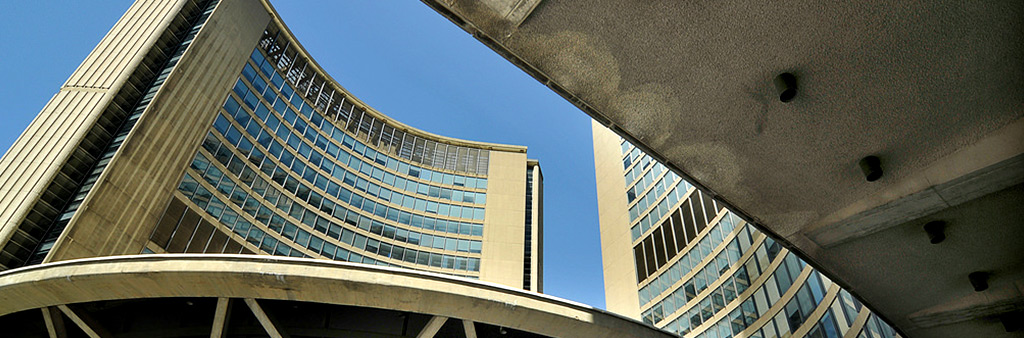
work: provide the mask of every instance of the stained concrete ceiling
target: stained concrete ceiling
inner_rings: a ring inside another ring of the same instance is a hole
[[[858,296],[905,334],[916,337],[952,337],[971,332],[985,332],[985,336],[1014,335],[1003,331],[999,317],[1024,310],[1024,214],[1020,213],[1024,167],[1024,1],[897,1],[823,2],[819,1],[647,2],[603,0],[423,0],[428,5],[601,122],[707,190],[786,243]],[[796,75],[798,92],[793,102],[782,103],[772,79],[784,71]],[[931,245],[921,225],[930,220],[947,221],[948,241]],[[884,176],[869,183],[857,163],[869,154],[880,158]],[[966,276],[973,271],[990,271],[991,290],[975,293]]]

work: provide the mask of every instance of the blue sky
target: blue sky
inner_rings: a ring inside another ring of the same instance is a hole
[[[413,127],[442,135],[479,141],[527,145],[529,156],[540,160],[545,182],[545,290],[548,294],[603,308],[604,303],[590,124],[589,117],[418,1],[316,1],[276,1],[275,6],[286,23],[314,58],[348,90],[374,108]],[[0,15],[0,43],[5,49],[0,66],[0,102],[4,102],[0,127],[0,149],[6,150],[127,8],[132,1],[49,1],[6,1]]]

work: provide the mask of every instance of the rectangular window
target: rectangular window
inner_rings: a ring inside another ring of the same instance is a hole
[[[688,311],[686,316],[690,318],[690,321],[691,327],[696,327],[700,325],[703,321],[701,317],[700,312],[699,306],[695,306],[689,311]]]
[[[350,245],[355,245],[353,244],[355,233],[347,229],[343,229],[342,231],[341,240],[343,242]]]
[[[683,287],[683,290],[685,290],[685,294],[687,299],[693,299],[696,297],[697,293],[693,279],[687,280]]]
[[[712,290],[711,296],[714,312],[720,311],[724,308],[725,304],[724,298],[722,293],[719,288],[714,290]]]
[[[756,313],[754,317],[755,319],[763,315],[770,307],[767,301],[766,293],[762,287],[755,293],[753,299],[755,303],[758,313]]]
[[[729,303],[737,297],[736,287],[733,282],[733,278],[730,278],[725,280],[721,288],[725,301],[725,303]]]
[[[705,297],[700,303],[699,307],[702,317],[704,321],[710,320],[714,313],[714,310],[711,297]]]
[[[780,293],[784,293],[792,286],[793,282],[792,278],[790,276],[786,271],[786,263],[784,260],[783,262],[776,271],[776,273],[772,275],[777,278],[778,284],[778,289]]]
[[[638,246],[634,247],[634,256],[635,260],[637,276],[637,280],[638,282],[642,281],[647,278],[648,275],[644,257],[643,242],[641,242]]]
[[[788,326],[793,330],[797,329],[801,325],[804,320],[800,311],[799,303],[796,298],[789,301],[781,312],[785,314]]]
[[[377,254],[380,246],[380,242],[376,240],[372,239],[367,239],[367,242],[365,248],[367,252]]]
[[[233,90],[239,97],[243,97],[244,98],[245,96],[249,91],[248,87],[245,84],[241,79],[238,79],[235,84],[233,88]]]
[[[329,225],[328,232],[327,234],[332,238],[339,239],[341,235],[342,231],[342,227],[339,225],[335,223],[331,222]]]
[[[309,249],[317,253],[321,253],[324,242],[321,238],[314,236],[312,236],[310,242],[308,246]]]
[[[364,248],[366,245],[367,238],[364,236],[355,233],[355,237],[353,242],[352,245],[357,248]]]
[[[658,266],[657,266],[655,258],[655,251],[652,237],[648,237],[644,242],[644,252],[646,257],[647,275],[651,275],[655,273]]]
[[[707,282],[704,275],[704,270],[700,270],[699,269],[693,278],[695,287],[696,287],[696,291],[698,294],[707,288]]]
[[[666,251],[664,243],[664,237],[662,233],[661,227],[653,232],[653,243],[656,262],[656,269],[662,266],[667,263]]]
[[[715,260],[713,260],[703,269],[707,279],[708,284],[712,284],[715,281],[720,277],[719,271],[715,268]]]
[[[686,232],[686,243],[692,242],[695,238],[697,234],[697,230],[692,216],[690,205],[690,201],[688,198],[680,207],[679,211],[681,216],[683,220],[684,228]]]
[[[801,323],[808,318],[815,308],[817,304],[813,299],[811,293],[809,284],[806,284],[798,290],[797,294],[797,298],[801,315]]]
[[[780,298],[780,293],[776,283],[776,275],[772,273],[764,283],[764,287],[767,291],[768,300],[769,304],[774,305]]]
[[[710,195],[704,193],[700,193],[701,197],[703,201],[704,211],[706,217],[708,222],[710,222],[715,218],[717,214],[717,210],[714,204],[713,200]]]
[[[690,202],[691,200],[692,211],[695,218],[696,232],[700,233],[707,225],[708,220],[706,219],[704,214],[701,209],[701,205],[699,197],[699,191],[695,191],[695,193],[691,195]]]

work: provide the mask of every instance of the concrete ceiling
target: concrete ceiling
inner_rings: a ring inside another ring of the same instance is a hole
[[[828,2],[813,1],[649,2],[603,0],[575,1],[506,0],[424,0],[425,3],[598,120],[706,189],[785,242],[862,299],[905,334],[928,337],[951,337],[983,327],[999,336],[999,315],[1024,309],[1024,238],[1021,190],[1024,169],[1024,1],[900,1]],[[796,75],[799,93],[791,103],[781,103],[772,79],[784,71]],[[975,271],[991,271],[993,288],[988,293],[1006,292],[977,301],[966,274]],[[948,241],[932,245],[921,227],[925,220],[947,220]],[[884,175],[878,181],[867,182],[857,163],[868,154],[880,157]]]

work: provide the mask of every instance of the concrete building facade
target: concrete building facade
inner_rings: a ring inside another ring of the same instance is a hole
[[[707,194],[604,126],[594,121],[593,134],[603,263],[607,309],[635,318],[685,337],[714,338],[745,337],[769,338],[786,337],[899,337],[892,328],[875,316],[854,297],[778,243],[743,220]]]
[[[526,147],[454,139],[415,129],[370,108],[334,81],[301,46],[267,0],[138,0],[133,4],[0,160],[0,305],[0,321],[23,324],[26,329],[41,328],[51,336],[106,336],[133,333],[130,322],[108,322],[104,310],[124,303],[147,307],[145,298],[177,298],[210,314],[211,325],[199,325],[207,334],[288,336],[272,317],[302,317],[283,309],[308,301],[347,306],[346,315],[378,309],[380,315],[406,318],[401,330],[373,321],[342,327],[310,325],[301,335],[332,335],[361,330],[375,335],[477,337],[515,332],[530,336],[561,336],[561,330],[585,327],[580,334],[610,325],[634,336],[662,336],[645,326],[591,308],[532,293],[543,292],[543,176],[537,160],[528,159]],[[56,294],[46,283],[47,278],[85,281],[100,265],[122,276],[88,287],[62,285]],[[227,310],[233,302],[252,309],[251,327],[229,328]],[[362,294],[367,301],[351,302],[322,296],[323,292]],[[555,327],[533,314],[535,310],[568,320]],[[331,277],[305,284],[312,266]],[[254,274],[276,276],[277,285],[262,284]],[[401,302],[432,302],[432,294],[439,303],[419,308]],[[363,281],[343,280],[345,274],[364,275]],[[447,301],[441,294],[458,294],[463,300]],[[181,254],[217,254],[216,258],[198,258]],[[489,315],[479,306],[500,308],[513,303]],[[265,310],[268,302],[279,304],[280,310]],[[154,277],[180,273],[180,279]],[[245,265],[232,276],[231,265]],[[594,324],[595,318],[607,318],[607,324]],[[273,260],[265,255],[296,257]],[[126,316],[133,305],[120,308]],[[445,321],[456,315],[464,321]],[[319,260],[359,263],[326,263]]]

